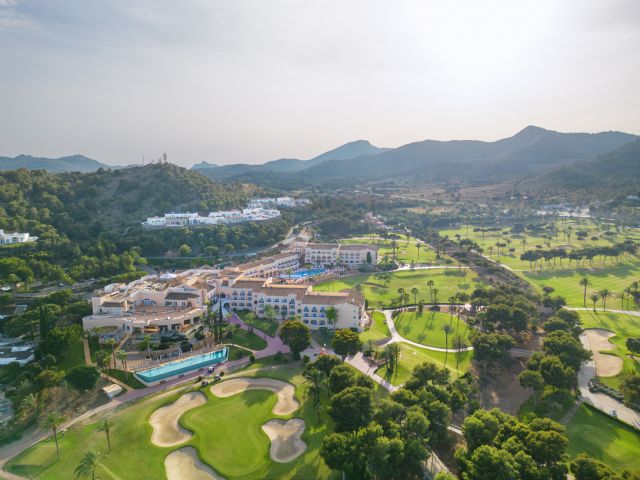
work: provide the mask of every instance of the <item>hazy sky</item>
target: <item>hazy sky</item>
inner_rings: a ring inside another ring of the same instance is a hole
[[[204,160],[217,163],[257,163],[281,157],[308,158],[353,139],[367,139],[379,146],[393,147],[421,139],[495,139],[507,136],[530,124],[563,131],[621,130],[640,134],[640,0],[477,1],[294,0],[0,0],[0,155],[28,154],[55,156],[79,153],[113,164],[134,163],[168,153],[171,162],[187,165]]]

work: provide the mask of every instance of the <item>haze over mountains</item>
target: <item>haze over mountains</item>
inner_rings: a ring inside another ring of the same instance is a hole
[[[53,173],[72,172],[72,171],[85,172],[94,172],[101,168],[113,168],[113,167],[81,155],[75,155],[56,158],[40,157],[36,157],[29,155],[19,155],[15,157],[8,157],[0,156],[0,170],[14,170],[24,168],[35,170],[46,170]]]

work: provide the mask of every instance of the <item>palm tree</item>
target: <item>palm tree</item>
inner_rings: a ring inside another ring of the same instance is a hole
[[[122,369],[125,370],[127,369],[127,352],[121,349],[116,352],[117,359],[120,360]]]
[[[419,293],[419,292],[418,288],[414,286],[414,287],[411,288],[411,294],[413,295],[414,299],[414,304],[417,304],[417,296]]]
[[[151,356],[151,337],[149,334],[145,334],[143,338],[143,339],[147,346],[147,350],[148,356]]]
[[[426,283],[429,288],[429,294],[430,300],[432,297],[432,289],[434,285],[434,281],[432,280],[430,280],[426,282]]]
[[[108,450],[110,453],[111,449],[110,436],[111,424],[109,420],[105,419],[101,424],[99,427],[99,431],[101,431],[105,432],[107,438],[108,446]]]
[[[606,310],[606,301],[609,296],[611,296],[611,294],[609,290],[605,288],[600,291],[599,294],[602,299],[603,305],[603,311]]]
[[[325,315],[329,324],[333,324],[333,328],[335,331],[338,318],[338,312],[336,308],[332,306],[328,307],[325,311]]]
[[[399,305],[401,310],[402,308],[402,303],[404,298],[405,290],[403,287],[401,287],[397,289],[397,290],[399,301]]]
[[[599,295],[597,294],[591,294],[590,297],[590,299],[593,303],[593,311],[596,312],[596,304],[599,299]]]
[[[445,333],[445,345],[446,343],[445,357],[444,366],[446,367],[448,351],[448,335],[453,332],[453,328],[449,325],[445,324],[443,327],[443,329]]]
[[[52,430],[56,447],[57,457],[60,461],[60,454],[58,440],[58,428],[64,420],[64,418],[61,414],[53,412],[51,413],[45,418],[44,423],[44,427]]]
[[[450,326],[452,321],[453,316],[453,312],[454,306],[457,300],[457,296],[455,295],[452,296],[448,298],[449,303],[450,321]]]
[[[86,479],[90,477],[95,480],[95,474],[96,470],[99,465],[100,454],[93,450],[88,450],[85,454],[81,459],[79,463],[74,471],[76,478],[82,479]]]
[[[26,418],[33,414],[35,414],[38,410],[39,404],[38,399],[36,395],[31,393],[24,397],[20,405],[20,415],[24,418]]]
[[[624,289],[625,295],[626,293],[627,301],[627,306],[626,304],[627,310],[629,307],[629,301],[631,297],[631,289],[632,288],[628,287]],[[624,305],[623,308],[624,310]]]
[[[584,287],[583,302],[583,306],[586,306],[587,291],[587,287],[591,284],[588,278],[586,276],[582,278],[581,279],[579,283],[579,284]]]
[[[111,347],[112,354],[111,355],[114,365],[114,369],[116,369],[116,362],[115,347],[117,343],[115,339],[111,338],[109,339],[108,339],[106,343]]]
[[[433,306],[435,307],[437,305],[437,301],[438,289],[434,288],[432,292],[433,294]]]

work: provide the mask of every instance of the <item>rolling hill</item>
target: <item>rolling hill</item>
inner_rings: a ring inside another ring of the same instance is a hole
[[[519,184],[519,190],[523,192],[533,192],[550,195],[562,193],[585,197],[597,197],[603,199],[632,194],[637,196],[640,192],[640,137],[635,140],[625,144],[591,161],[582,161],[556,168],[541,175],[525,180]]]
[[[19,155],[15,157],[6,157],[0,156],[0,170],[4,171],[25,168],[33,170],[45,170],[53,173],[70,172],[94,172],[101,168],[109,169],[113,167],[81,155],[76,155],[57,158],[37,157],[26,155]]]
[[[215,179],[226,179],[243,176],[253,176],[256,174],[275,172],[291,173],[298,172],[308,169],[328,161],[342,161],[359,157],[365,155],[371,155],[381,153],[387,151],[388,149],[377,147],[364,140],[357,140],[343,145],[339,147],[307,160],[293,159],[284,158],[267,162],[263,164],[254,165],[248,164],[235,164],[219,166],[203,162],[192,167],[192,169],[209,177]]]

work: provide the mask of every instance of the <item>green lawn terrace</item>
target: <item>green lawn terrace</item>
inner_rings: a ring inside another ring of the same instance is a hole
[[[401,238],[395,239],[395,249],[393,245],[394,240],[382,238],[376,235],[372,236],[342,239],[338,242],[346,244],[370,244],[378,246],[378,259],[379,263],[385,263],[385,259],[392,261],[394,257],[394,249],[398,263],[411,264],[412,260],[415,264],[434,264],[432,265],[451,263],[451,258],[442,255],[438,258],[435,251],[428,245],[424,242],[414,237],[402,235],[397,235]]]
[[[604,377],[605,376],[598,377],[599,381],[613,388],[618,389],[622,377],[625,372],[631,372],[636,374],[640,374],[640,359],[632,356],[632,353],[626,347],[626,341],[629,337],[640,338],[640,317],[627,314],[622,314],[603,311],[599,310],[595,312],[589,311],[580,311],[580,319],[582,327],[586,329],[595,328],[607,330],[616,334],[608,339],[612,345],[610,349],[600,351],[612,355],[614,355],[622,359],[622,370],[620,374],[614,376]]]
[[[409,295],[409,303],[416,303],[421,300],[426,304],[431,303],[432,300],[427,282],[433,281],[432,290],[437,288],[437,303],[447,303],[449,297],[462,292],[471,294],[475,288],[485,285],[473,270],[464,267],[460,269],[454,268],[422,269],[397,271],[391,272],[354,275],[318,284],[313,288],[318,291],[336,292],[341,290],[355,288],[359,285],[368,302],[370,307],[383,307],[397,306],[399,301],[398,289],[403,288]],[[418,289],[418,293],[414,296],[410,291],[414,287]]]
[[[569,443],[567,452],[572,459],[581,453],[585,453],[604,462],[613,469],[619,472],[626,470],[632,471],[640,468],[640,433],[615,419],[583,404],[578,409],[566,426]]]
[[[397,332],[405,338],[424,345],[441,348],[454,348],[454,340],[458,340],[468,346],[469,327],[464,320],[448,313],[436,312],[425,309],[422,313],[416,312],[404,312],[395,317],[394,321]],[[444,330],[444,326],[448,326],[452,329],[447,338]]]
[[[640,231],[636,229],[625,229],[618,232],[609,225],[596,225],[591,219],[549,222],[550,228],[542,231],[525,230],[521,232],[513,232],[512,226],[498,227],[484,226],[485,232],[473,230],[484,227],[466,225],[456,229],[442,230],[439,233],[441,237],[447,237],[452,240],[471,239],[483,249],[483,255],[516,271],[531,271],[531,263],[520,259],[521,254],[529,250],[547,250],[555,248],[562,248],[569,250],[600,246],[608,246],[628,240],[638,241],[640,237]],[[555,262],[554,269],[575,269],[578,265],[565,259],[560,266],[559,260]],[[544,270],[549,267],[541,260],[537,265]],[[592,266],[586,263],[591,268],[600,268],[599,261],[594,261]],[[576,232],[585,232],[587,236],[579,237]],[[497,242],[503,245],[498,249]],[[584,260],[579,266],[585,265]],[[513,253],[508,251],[514,249]]]
[[[417,366],[426,362],[435,364],[441,367],[446,367],[451,373],[451,379],[454,380],[465,374],[470,369],[472,359],[473,351],[453,352],[447,353],[420,348],[400,341],[400,350],[399,365],[397,371],[393,372],[388,371],[387,366],[383,365],[376,370],[377,374],[391,383],[398,386],[404,384],[411,376],[413,369]]]
[[[94,419],[90,423],[71,427],[59,436],[61,460],[57,460],[54,439],[47,439],[30,448],[8,463],[7,469],[16,475],[44,480],[66,480],[75,478],[74,470],[82,457],[91,448],[102,454],[95,476],[101,480],[139,478],[167,479],[164,463],[166,455],[187,445],[196,448],[200,460],[213,468],[223,477],[252,479],[273,478],[291,479],[298,478],[336,478],[318,454],[323,437],[332,430],[332,423],[326,411],[327,401],[325,397],[319,415],[312,401],[307,400],[300,364],[292,364],[269,370],[268,376],[255,370],[243,372],[243,376],[254,377],[266,376],[293,384],[300,409],[289,415],[275,415],[272,410],[276,402],[276,393],[260,390],[251,390],[225,398],[214,396],[208,387],[199,390],[207,397],[206,403],[183,414],[179,421],[181,426],[194,432],[192,438],[175,447],[157,447],[150,441],[153,430],[148,420],[156,409],[174,402],[189,389],[179,389],[143,400],[110,416],[112,450],[108,452],[105,433],[98,430],[101,422]],[[260,427],[271,418],[302,418],[307,425],[301,439],[308,445],[306,451],[289,463],[277,463],[270,459],[268,438]]]

